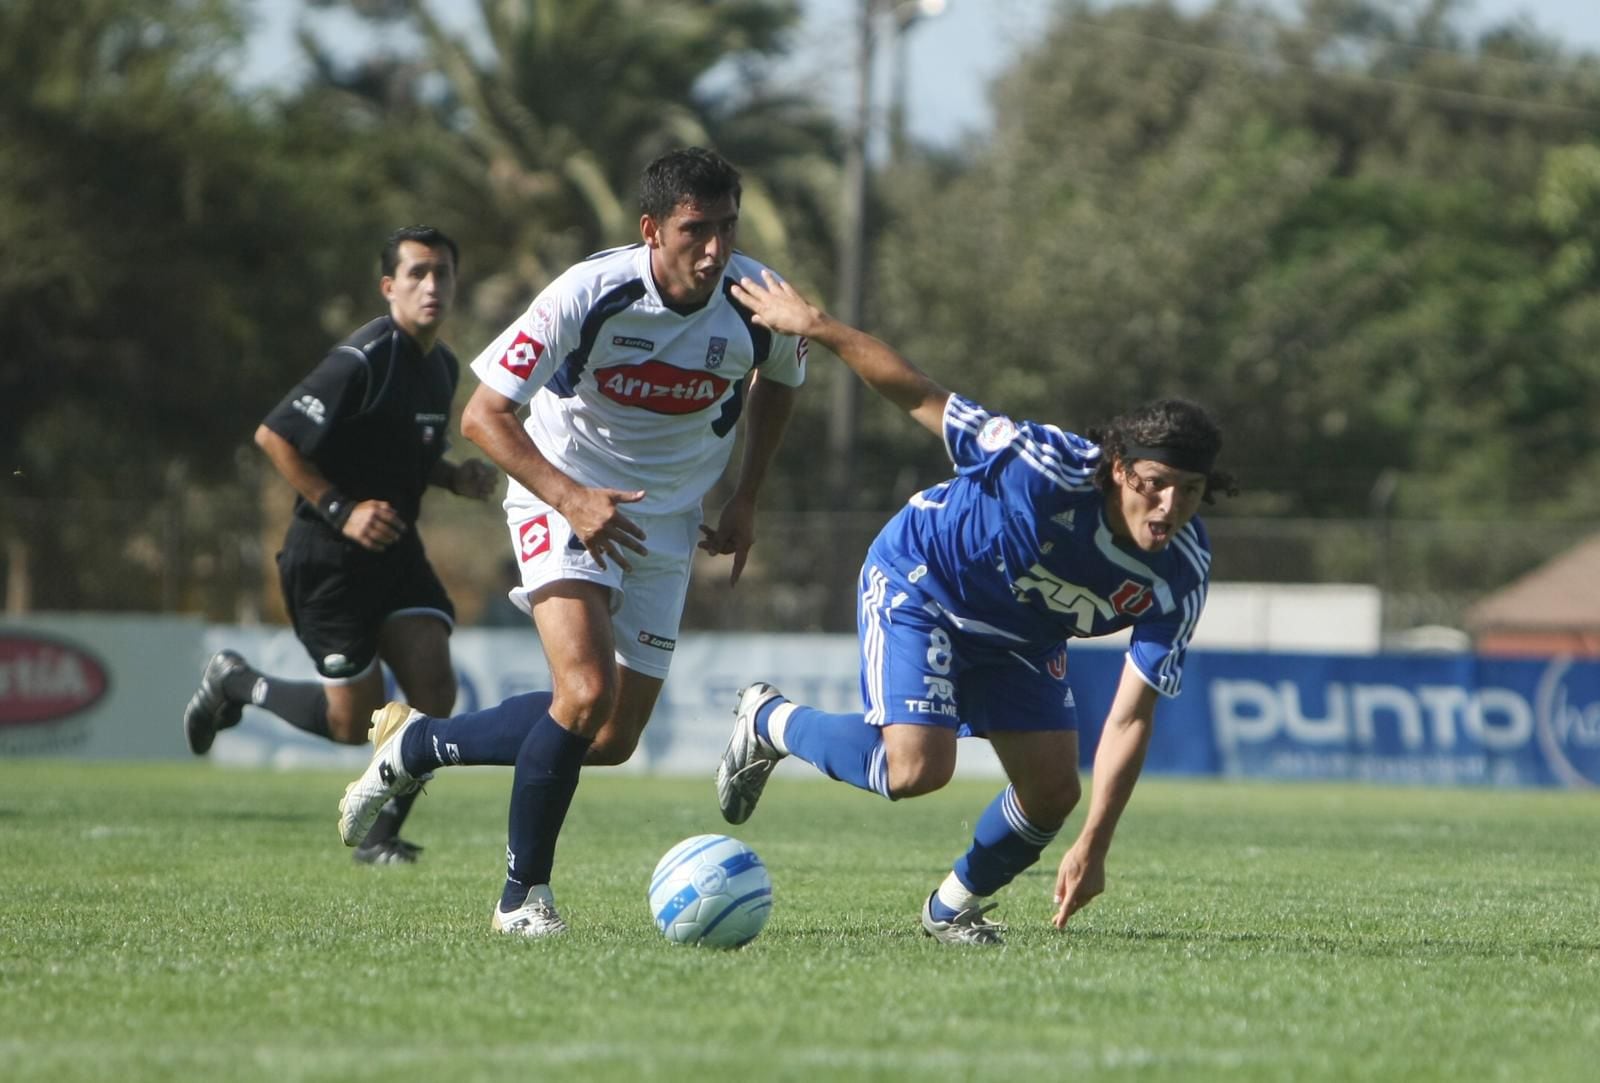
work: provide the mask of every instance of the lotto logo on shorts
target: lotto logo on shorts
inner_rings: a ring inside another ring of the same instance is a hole
[[[646,631],[641,631],[638,636],[638,641],[642,644],[670,652],[675,650],[675,640],[650,633]]]
[[[513,342],[500,359],[500,365],[519,379],[526,379],[530,377],[546,346],[525,332],[519,331]]]
[[[522,561],[526,562],[549,551],[551,535],[547,515],[541,515],[524,523],[518,528],[519,540],[519,556]]]

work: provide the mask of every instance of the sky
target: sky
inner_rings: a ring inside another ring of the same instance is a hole
[[[902,44],[905,61],[906,121],[910,134],[919,141],[938,146],[953,146],[963,135],[983,130],[990,120],[986,87],[1038,30],[1055,0],[944,0],[944,12],[912,23]],[[793,57],[779,69],[780,77],[799,86],[818,86],[824,100],[842,115],[850,108],[853,92],[850,70],[859,0],[802,0],[804,16]],[[1467,0],[1468,28],[1475,31],[1521,18],[1573,50],[1600,52],[1600,0]],[[299,0],[252,0],[257,22],[243,77],[249,85],[268,86],[296,80],[305,71],[293,41],[293,26],[302,9]],[[353,40],[365,33],[359,21],[319,15],[319,24]],[[887,102],[891,58],[887,49],[880,50],[875,95],[879,103]],[[456,14],[471,6],[436,2],[433,6],[447,24],[465,25]],[[1199,10],[1210,5],[1204,0],[1177,0],[1180,7]],[[1292,0],[1272,0],[1290,12],[1299,8]]]

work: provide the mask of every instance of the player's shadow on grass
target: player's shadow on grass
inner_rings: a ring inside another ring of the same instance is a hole
[[[211,811],[206,818],[214,821],[240,823],[304,824],[325,822],[328,818],[319,811],[272,810],[228,808]]]

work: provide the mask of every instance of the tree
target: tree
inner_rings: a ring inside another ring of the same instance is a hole
[[[359,279],[370,289],[375,231],[361,208],[359,184],[331,133],[291,129],[232,93],[223,62],[241,39],[231,5],[177,0],[103,0],[67,7],[34,0],[19,0],[0,8],[0,238],[8,257],[0,268],[0,334],[8,344],[0,389],[0,445],[7,471],[8,533],[70,573],[38,578],[33,603],[42,607],[156,607],[182,604],[191,588],[186,555],[174,547],[171,517],[185,511],[221,529],[237,527],[238,504],[223,509],[193,497],[211,486],[228,493],[238,476],[237,452],[284,384],[285,366],[305,366],[327,346],[318,304]]]
[[[1600,442],[1592,423],[1595,272],[1583,211],[1592,199],[1582,149],[1593,144],[1600,101],[1595,64],[1512,30],[1494,31],[1471,53],[1452,27],[1457,4],[1436,0],[1409,21],[1384,4],[1330,0],[1310,5],[1304,22],[1228,2],[1191,16],[1160,3],[1106,10],[1068,3],[1040,44],[997,84],[995,135],[973,149],[970,169],[920,168],[900,177],[892,198],[898,213],[881,247],[879,316],[889,336],[939,371],[962,365],[948,381],[1015,412],[1081,427],[1133,400],[1180,392],[1210,403],[1230,424],[1230,456],[1250,483],[1243,509],[1310,516],[1365,515],[1375,482],[1389,470],[1401,475],[1400,509],[1419,514],[1483,516],[1562,506],[1595,488],[1568,480],[1572,464],[1590,462]],[[887,453],[896,435],[887,427],[877,437]]]
[[[483,33],[467,41],[443,27],[423,0],[380,3],[325,0],[321,6],[347,6],[374,20],[402,23],[416,30],[424,46],[420,57],[370,57],[365,66],[382,68],[390,78],[374,80],[368,70],[343,74],[312,34],[305,39],[328,86],[366,85],[369,102],[391,117],[397,101],[428,114],[440,169],[428,189],[441,201],[471,208],[478,221],[484,264],[498,272],[482,279],[479,313],[502,323],[567,265],[600,248],[637,240],[637,214],[632,192],[645,163],[675,145],[713,145],[744,170],[741,246],[778,265],[789,265],[792,256],[827,266],[812,238],[825,237],[837,175],[834,131],[813,102],[774,90],[760,75],[764,63],[779,52],[797,13],[793,0],[479,0],[475,8]],[[406,89],[372,94],[369,88],[396,84]]]

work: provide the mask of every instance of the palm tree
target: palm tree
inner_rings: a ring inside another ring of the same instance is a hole
[[[521,303],[571,261],[600,248],[637,239],[637,212],[630,201],[637,176],[647,162],[674,145],[714,145],[742,168],[746,179],[742,229],[744,246],[767,261],[789,266],[792,236],[827,238],[837,175],[834,129],[815,102],[772,90],[761,76],[764,63],[779,54],[798,13],[794,0],[476,0],[483,33],[468,41],[442,25],[423,0],[347,1],[373,18],[403,18],[421,37],[424,51],[418,63],[384,58],[353,76],[340,76],[324,55],[318,63],[324,75],[388,114],[423,106],[444,146],[434,159],[445,171],[451,199],[471,209],[489,247],[487,261],[505,272],[484,284],[510,304]],[[410,88],[407,95],[395,95],[396,81]]]

